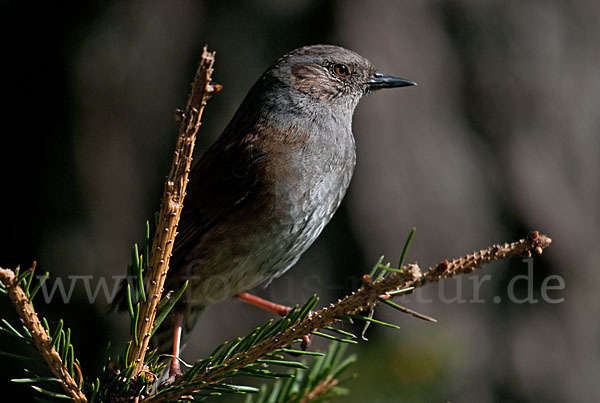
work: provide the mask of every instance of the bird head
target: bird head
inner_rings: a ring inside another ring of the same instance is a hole
[[[416,85],[414,82],[401,78],[389,76],[378,72],[367,59],[354,52],[341,47],[329,45],[314,45],[296,49],[286,54],[273,64],[266,74],[281,81],[285,85],[291,87],[299,93],[314,100],[332,104],[349,104],[353,110],[360,98],[369,92],[385,88],[391,88]]]

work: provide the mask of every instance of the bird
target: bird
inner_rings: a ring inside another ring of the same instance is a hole
[[[173,338],[173,357],[169,371],[171,375],[181,374],[178,360],[182,336],[190,332],[205,306],[233,296],[281,315],[285,314],[289,308],[259,298],[246,292],[252,288],[270,282],[290,269],[317,238],[338,208],[350,183],[356,163],[355,141],[352,130],[353,112],[363,95],[382,89],[417,85],[412,81],[379,73],[367,59],[352,51],[333,45],[311,45],[292,50],[275,61],[253,85],[224,131],[192,167],[168,274],[165,283],[165,292],[178,291],[187,280],[189,286],[169,317],[173,332],[165,337]]]

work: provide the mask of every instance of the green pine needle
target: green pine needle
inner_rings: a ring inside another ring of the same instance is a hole
[[[369,275],[370,275],[371,278],[373,278],[377,271],[379,267],[382,263],[384,258],[384,255],[382,255],[377,262],[373,267]]]
[[[390,267],[391,263],[389,262],[384,265],[380,264],[379,263],[378,268],[381,269],[381,270],[376,277],[375,280],[376,281],[380,279],[385,275],[387,271],[390,271],[395,270]]]
[[[160,310],[155,322],[151,337],[155,334],[156,331],[181,297],[184,293],[187,288],[189,281],[186,281],[180,290],[176,293],[170,297],[162,310]]]
[[[53,377],[40,377],[36,378],[21,378],[11,379],[11,382],[18,383],[28,383],[49,382],[60,382],[57,378]]]
[[[373,323],[392,328],[398,329],[400,328],[398,325],[392,324],[367,317],[353,314],[354,315],[346,315],[344,318],[356,319],[365,321]]]
[[[28,276],[29,278],[32,274],[32,269],[28,269],[19,274],[16,270],[15,273],[17,277],[15,284],[20,285],[21,285],[24,290],[28,290],[27,286]],[[29,296],[27,293],[25,295]],[[17,270],[19,270],[18,267]]]
[[[298,320],[302,320],[306,318],[306,317],[314,307],[315,307],[319,300],[318,296],[314,293],[309,300],[303,306],[298,313],[296,320],[291,323],[295,323]]]
[[[328,334],[317,331],[313,331],[312,334],[326,339],[337,341],[342,343],[357,344],[358,342],[354,340],[350,339],[346,339],[333,336],[332,336]]]
[[[12,326],[9,322],[4,319],[2,319],[2,323],[6,326],[7,329],[0,327],[0,329],[8,334],[9,334],[22,339],[25,339],[25,337]]]
[[[53,348],[58,350],[62,344],[62,340],[64,336],[63,327],[64,322],[63,324],[62,318],[58,323],[57,327],[51,337],[51,344]]]
[[[29,297],[32,302],[41,287],[45,281],[49,278],[49,272],[45,272],[44,275],[39,278],[37,283],[32,290]]]
[[[347,390],[338,385],[343,381],[339,377],[351,365],[356,361],[356,357],[352,356],[344,358],[344,354],[346,345],[339,343],[331,343],[325,354],[312,360],[307,369],[296,368],[291,372],[289,378],[276,381],[270,389],[263,385],[257,395],[248,395],[245,401],[247,403],[276,403],[297,402],[303,400],[309,394],[317,390],[322,390],[310,401],[321,401],[346,394]]]
[[[353,338],[358,338],[352,333],[348,332],[341,329],[330,326],[326,326],[322,328],[348,337]]]
[[[416,227],[413,227],[410,232],[404,245],[399,262],[398,267],[399,269],[403,266],[407,253],[413,238],[416,232]]]
[[[27,356],[15,354],[3,351],[0,351],[0,356],[4,356],[10,358],[17,359],[26,362],[30,363],[39,364],[39,360]]]
[[[404,272],[402,269],[390,267],[391,263],[389,263],[389,262],[385,265],[380,264],[378,267],[384,271],[381,274],[380,272],[379,278],[386,272],[402,273]]]
[[[396,290],[388,292],[389,295],[394,295],[398,294],[403,293],[414,290],[415,287],[408,287],[403,289],[397,290]]]
[[[32,388],[38,392],[44,395],[52,397],[58,399],[71,400],[71,397],[65,395],[61,393],[54,392],[46,390],[32,384]]]
[[[284,366],[288,367],[295,368],[307,369],[308,367],[304,364],[299,362],[293,361],[278,360],[264,359],[260,359],[255,362],[275,365]]]
[[[319,356],[324,356],[325,354],[319,352],[315,352],[300,350],[286,348],[282,348],[275,351],[280,351],[286,353],[298,355]]]

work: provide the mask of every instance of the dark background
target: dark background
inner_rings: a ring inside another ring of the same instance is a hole
[[[458,256],[496,242],[516,240],[535,228],[553,237],[553,246],[533,262],[533,280],[516,282],[516,294],[523,298],[530,290],[539,303],[517,303],[508,299],[510,280],[527,273],[527,265],[517,259],[488,266],[477,275],[492,275],[480,288],[479,303],[467,303],[476,296],[471,278],[449,280],[404,300],[406,304],[440,320],[436,326],[381,308],[377,316],[401,325],[401,330],[370,328],[367,341],[350,350],[359,353],[358,378],[348,384],[353,393],[343,401],[364,401],[593,402],[599,399],[598,263],[599,249],[600,54],[598,50],[600,3],[593,1],[397,1],[254,1],[65,2],[61,4],[4,1],[0,7],[3,91],[2,128],[0,147],[1,197],[0,266],[29,266],[35,258],[41,271],[68,282],[68,275],[92,275],[94,286],[98,278],[124,274],[133,242],[141,242],[144,223],[157,209],[176,134],[173,110],[182,106],[204,43],[217,52],[214,78],[225,89],[208,104],[199,138],[198,152],[205,150],[223,129],[251,85],[275,58],[296,47],[318,43],[339,44],[367,57],[383,72],[417,81],[420,86],[375,94],[361,101],[353,118],[359,159],[352,186],[339,212],[295,268],[259,294],[286,304],[300,303],[316,291],[324,304],[350,291],[382,253],[395,263],[411,226],[418,229],[408,257],[426,267],[444,258]],[[46,305],[41,298],[35,306],[53,321],[63,318],[72,329],[75,352],[89,378],[97,374],[109,338],[118,352],[127,335],[126,315],[106,315],[107,302],[102,298],[90,305],[80,282],[68,305],[57,299]],[[190,361],[205,355],[223,340],[243,335],[270,315],[234,301],[226,301],[208,309],[183,356]],[[0,367],[3,397],[26,391],[26,386],[9,383],[11,377],[22,377],[21,364],[3,358]],[[565,301],[556,305],[542,300],[542,283],[551,275],[560,275],[566,287],[548,294]],[[15,321],[12,307],[2,298],[0,305],[2,316]],[[16,351],[15,342],[0,336],[0,350]]]

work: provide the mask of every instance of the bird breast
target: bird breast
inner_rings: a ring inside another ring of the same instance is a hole
[[[269,232],[277,240],[273,245],[271,266],[268,271],[268,278],[277,277],[289,269],[315,240],[332,217],[345,194],[351,179],[355,164],[355,146],[351,130],[347,128],[339,128],[332,130],[316,127],[309,131],[289,130],[284,134],[279,133],[280,138],[278,142],[269,142],[271,149],[265,151],[264,176],[269,183],[272,203],[268,212],[264,212],[272,216]]]

